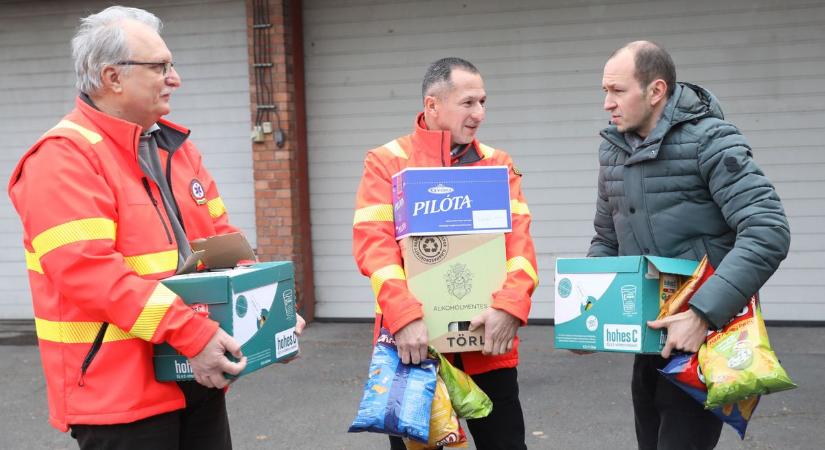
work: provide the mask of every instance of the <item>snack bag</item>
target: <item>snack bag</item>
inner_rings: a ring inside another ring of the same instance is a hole
[[[385,329],[381,329],[373,354],[369,370],[369,377],[364,388],[364,394],[359,406],[358,413],[348,432],[360,432],[367,431],[390,434],[426,443],[430,434],[430,414],[435,391],[438,366],[437,360],[427,359],[419,365],[405,364],[401,363],[392,335]]]
[[[698,353],[698,361],[704,374],[708,392],[705,408],[711,409],[736,402],[758,394],[766,394],[794,388],[796,387],[780,364],[770,345],[764,322],[757,299],[753,297],[741,312],[720,330],[710,332]]]
[[[460,418],[475,419],[485,417],[492,411],[492,402],[486,394],[476,384],[469,375],[453,366],[445,357],[430,347],[430,357],[440,359],[439,373],[445,384],[453,407]]]
[[[660,310],[656,320],[685,311],[690,307],[688,303],[695,291],[712,275],[713,271],[705,255],[690,278],[684,281],[680,280],[671,280],[669,284],[679,287],[673,292],[673,286],[666,286],[667,275],[662,277],[660,283]]]
[[[430,417],[430,432],[428,443],[424,444],[417,441],[405,438],[404,440],[407,450],[432,450],[437,449],[443,446],[452,448],[457,447],[466,448],[466,435],[464,434],[450,400],[446,386],[442,378],[438,376]]]
[[[700,403],[705,404],[708,395],[697,354],[679,354],[673,356],[665,368],[659,370],[665,377],[683,390]],[[761,395],[756,395],[711,410],[719,419],[733,427],[743,440],[750,419],[760,399]]]

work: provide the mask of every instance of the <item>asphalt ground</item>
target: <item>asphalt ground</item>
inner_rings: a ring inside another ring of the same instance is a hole
[[[238,380],[228,394],[228,407],[235,449],[322,449],[385,450],[389,447],[385,436],[371,433],[348,433],[347,429],[355,416],[367,373],[371,352],[371,323],[312,323],[301,340],[302,357],[287,365],[273,365]],[[527,431],[527,444],[530,449],[634,449],[635,445],[630,389],[632,354],[606,353],[582,356],[552,348],[552,327],[531,325],[520,330],[521,343],[520,386]],[[771,341],[786,370],[798,385],[798,389],[763,396],[750,424],[744,441],[726,424],[718,449],[825,449],[825,327],[768,327]],[[77,447],[70,435],[59,432],[48,425],[45,386],[31,321],[0,321],[0,401],[3,413],[0,423],[0,449],[72,449]]]

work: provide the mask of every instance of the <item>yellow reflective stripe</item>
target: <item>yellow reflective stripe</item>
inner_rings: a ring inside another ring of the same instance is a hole
[[[495,151],[495,149],[494,148],[481,143],[479,143],[479,148],[481,151],[484,157],[484,159],[488,159],[491,158]]]
[[[48,131],[62,128],[71,129],[78,132],[80,134],[88,141],[92,144],[95,144],[102,141],[102,136],[97,133],[68,120],[61,120],[58,124]]]
[[[76,344],[80,343],[89,344],[93,343],[103,322],[61,322],[35,318],[35,323],[37,335],[39,339],[59,343]],[[137,338],[110,323],[104,336],[104,342],[118,341]]]
[[[220,196],[216,198],[208,201],[207,205],[211,218],[215,219],[226,213],[226,208]]]
[[[538,286],[538,277],[536,271],[532,265],[525,257],[521,256],[517,256],[510,259],[506,262],[506,268],[508,273],[517,271],[522,270],[526,273],[532,278],[534,282],[534,286]]]
[[[530,215],[530,212],[527,203],[521,202],[515,199],[511,199],[510,204],[511,210],[511,214],[526,215]]]
[[[387,149],[396,156],[404,159],[408,159],[408,156],[404,150],[400,145],[396,139],[392,141],[387,143],[382,146]]]
[[[398,265],[389,265],[376,270],[370,277],[370,279],[376,299],[385,281],[395,279],[406,280],[406,275],[402,266]]]
[[[88,240],[107,239],[114,240],[116,233],[116,223],[110,219],[104,218],[90,218],[88,219],[81,219],[69,222],[53,227],[42,232],[32,240],[32,246],[35,250],[35,254],[38,260],[47,253],[61,246]]]
[[[147,301],[140,315],[132,327],[129,331],[131,334],[147,341],[151,339],[155,332],[157,327],[171,304],[177,298],[176,294],[159,282],[154,291]]]
[[[354,216],[353,225],[363,222],[371,221],[392,222],[393,220],[393,207],[389,204],[381,204],[377,205],[374,205],[362,208],[356,210]]]
[[[38,273],[43,274],[43,270],[40,263],[39,259],[36,254],[31,252],[25,251],[26,267],[28,269]]]
[[[167,272],[176,270],[178,262],[178,252],[176,248],[172,250],[124,257],[126,264],[134,270],[138,275],[143,275]]]

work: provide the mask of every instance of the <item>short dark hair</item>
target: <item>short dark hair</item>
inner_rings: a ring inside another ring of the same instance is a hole
[[[643,89],[656,79],[660,79],[664,80],[667,86],[667,97],[671,96],[675,90],[676,78],[676,72],[675,65],[669,53],[660,44],[650,41],[634,41],[615,51],[611,58],[623,50],[633,51],[635,68],[634,75]]]
[[[452,87],[451,76],[452,70],[456,68],[461,69],[473,74],[479,74],[478,69],[470,62],[457,57],[447,57],[438,60],[429,65],[425,74],[422,84],[422,97],[426,97],[433,86],[442,83],[447,83],[447,87]]]

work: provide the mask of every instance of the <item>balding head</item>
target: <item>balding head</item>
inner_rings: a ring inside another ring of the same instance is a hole
[[[633,55],[635,66],[634,76],[644,90],[653,81],[659,79],[663,80],[667,86],[667,97],[671,96],[675,88],[676,80],[676,75],[675,66],[671,57],[667,51],[660,45],[651,41],[640,40],[631,42],[613,52],[609,59],[612,59],[622,53],[627,52]]]

